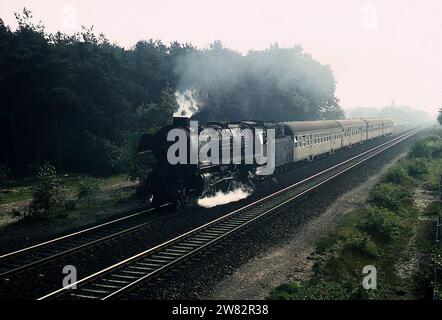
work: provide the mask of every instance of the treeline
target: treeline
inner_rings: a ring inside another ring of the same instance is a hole
[[[218,43],[203,51],[188,44],[172,43],[168,46],[159,41],[141,41],[128,50],[109,42],[102,34],[97,35],[91,27],[73,35],[46,33],[42,25],[33,23],[31,13],[26,9],[16,16],[19,28],[12,30],[0,20],[0,166],[10,168],[14,175],[24,175],[35,165],[49,160],[60,172],[73,172],[103,175],[128,171],[132,163],[139,134],[163,126],[171,121],[173,113],[179,110],[174,93],[178,90],[194,89],[201,109],[194,117],[204,120],[238,120],[242,119],[285,120],[335,118],[343,114],[334,95],[335,83],[331,70],[315,61],[300,48],[282,49],[275,46],[263,52],[252,52],[245,56],[224,48]],[[227,70],[236,70],[230,75]]]
[[[421,110],[417,110],[405,105],[400,106],[396,106],[393,101],[390,105],[380,108],[371,108],[361,107],[350,109],[347,113],[349,118],[380,117],[388,117],[393,119],[395,125],[412,125],[428,123],[434,121],[426,112]]]

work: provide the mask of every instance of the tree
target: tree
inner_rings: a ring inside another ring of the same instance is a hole
[[[440,125],[441,124],[442,126],[442,108],[440,108],[439,111],[438,118],[437,119]]]
[[[168,86],[161,91],[160,98],[159,102],[144,103],[137,108],[136,115],[137,123],[139,131],[144,132],[150,130],[156,130],[168,124],[170,124],[174,113],[178,110],[178,107],[173,89]]]
[[[38,169],[38,172],[36,178],[36,183],[33,187],[32,200],[28,208],[26,216],[37,218],[45,216],[52,212],[53,209],[61,205],[65,199],[64,193],[62,188],[60,179],[57,177],[55,169],[52,165],[46,163]]]

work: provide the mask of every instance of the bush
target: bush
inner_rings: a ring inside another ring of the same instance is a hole
[[[11,172],[8,166],[1,164],[0,165],[0,187],[2,187],[6,186],[8,180],[11,174]]]
[[[23,214],[22,212],[15,208],[12,208],[11,212],[10,213],[11,217],[14,218],[21,218]]]
[[[432,153],[431,155],[433,159],[441,158],[442,156],[442,143],[439,143],[433,147]]]
[[[436,200],[427,205],[424,211],[424,214],[429,216],[433,215],[434,216],[439,215],[440,209],[440,204],[438,200]]]
[[[43,164],[38,170],[36,178],[36,183],[33,187],[32,200],[28,207],[25,215],[26,217],[39,218],[48,215],[55,208],[61,205],[65,198],[60,179],[57,177],[55,168],[49,164]]]
[[[401,165],[396,165],[388,171],[384,179],[385,182],[388,182],[399,185],[408,185],[411,183],[411,179],[408,174],[405,168]]]
[[[409,155],[412,158],[430,158],[432,153],[432,150],[431,145],[429,139],[424,139],[416,142],[411,148]]]
[[[426,174],[429,172],[429,164],[428,160],[420,158],[414,158],[416,159],[412,159],[408,162],[407,169],[409,175],[416,178],[421,178]]]
[[[385,238],[392,240],[398,236],[401,228],[400,220],[394,213],[384,208],[380,208],[372,207],[365,210],[362,215],[361,220],[358,224],[359,229],[366,232],[371,235],[380,235]]]
[[[337,300],[348,299],[350,296],[349,291],[345,288],[343,283],[331,281],[327,280],[328,281],[321,281],[315,284],[308,282],[303,283],[297,282],[290,284],[284,284],[278,287],[271,292],[267,299],[272,300]]]
[[[114,199],[120,202],[124,199],[125,193],[124,188],[118,188],[113,191],[112,195]]]
[[[404,190],[390,183],[380,183],[373,188],[370,193],[369,201],[376,206],[386,208],[394,211],[398,210],[400,206],[402,201],[410,195]]]
[[[379,253],[376,245],[366,233],[360,233],[355,236],[347,239],[346,239],[343,244],[342,250],[346,251],[347,250],[360,254],[364,256],[373,257],[377,257]]]
[[[100,190],[100,188],[99,183],[91,179],[86,179],[82,181],[81,181],[79,185],[78,192],[78,198],[87,202],[88,206],[90,207],[91,205],[96,199]]]
[[[65,204],[65,210],[67,211],[71,211],[75,210],[76,206],[76,201],[74,200],[66,200],[64,206]]]

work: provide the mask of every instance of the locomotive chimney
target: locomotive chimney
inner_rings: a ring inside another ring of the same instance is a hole
[[[173,117],[173,124],[176,126],[185,127],[189,127],[190,125],[190,118],[184,117]]]

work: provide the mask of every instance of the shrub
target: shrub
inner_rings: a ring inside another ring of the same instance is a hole
[[[27,209],[25,216],[28,217],[38,218],[49,214],[53,209],[61,205],[65,198],[60,179],[57,177],[55,168],[49,164],[43,164],[38,170],[36,178],[36,182],[32,189],[33,189],[32,196],[32,200]]]
[[[290,300],[294,298],[301,290],[302,288],[301,283],[297,282],[290,284],[286,283],[279,286],[270,292],[270,294],[267,298],[267,299],[276,300]]]
[[[416,159],[412,159],[408,162],[407,169],[409,175],[416,178],[421,178],[426,174],[429,172],[429,164],[428,160],[420,158],[414,158]]]
[[[440,158],[442,157],[442,143],[440,142],[434,146],[432,152],[431,156],[435,159]]]
[[[377,257],[379,253],[376,245],[366,233],[360,233],[356,236],[352,237],[345,240],[343,244],[342,250],[348,250],[360,254],[364,256],[373,257]]]
[[[411,183],[411,179],[408,174],[405,168],[401,165],[397,165],[390,169],[387,173],[384,179],[385,182],[389,182],[394,184],[403,185],[408,185]]]
[[[82,181],[81,181],[79,185],[78,192],[78,198],[87,202],[88,206],[90,207],[91,205],[96,199],[100,190],[100,188],[99,183],[91,179],[86,179]]]
[[[67,211],[71,211],[75,210],[76,206],[76,201],[74,200],[66,200],[64,206],[65,204],[65,210]]]
[[[369,201],[376,206],[386,208],[393,211],[398,210],[400,206],[402,201],[410,195],[404,190],[390,183],[380,183],[373,188],[370,193]]]
[[[22,217],[23,214],[22,213],[20,210],[13,208],[12,209],[10,213],[11,217],[14,218],[18,218]]]
[[[114,190],[112,194],[114,199],[120,202],[121,201],[124,199],[125,193],[124,188],[118,188]]]
[[[284,284],[273,290],[267,298],[271,300],[338,300],[347,299],[350,297],[350,293],[344,285],[343,283],[328,280],[326,281],[320,281],[317,283],[305,282],[303,283],[297,282],[290,284]]]
[[[432,153],[432,149],[430,143],[428,139],[424,139],[418,141],[412,146],[410,151],[409,156],[413,158],[430,158]]]
[[[400,231],[401,227],[399,218],[392,212],[384,208],[380,208],[372,207],[365,210],[362,215],[361,220],[358,224],[359,229],[366,232],[371,235],[380,235],[386,238],[391,240],[397,237]]]
[[[1,164],[0,165],[0,187],[2,187],[6,186],[8,180],[11,174],[11,172],[8,166]]]

